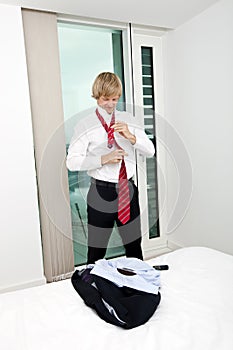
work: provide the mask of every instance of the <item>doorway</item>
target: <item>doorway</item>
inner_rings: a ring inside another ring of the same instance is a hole
[[[157,160],[160,156],[160,163],[164,153],[158,146],[156,139],[156,113],[163,113],[163,104],[162,33],[145,32],[140,30],[127,27],[123,29],[98,25],[63,21],[58,21],[58,33],[60,57],[66,145],[67,149],[75,126],[79,119],[95,108],[96,102],[91,96],[91,89],[94,79],[100,72],[109,71],[116,73],[121,79],[123,87],[123,94],[116,109],[129,111],[140,120],[148,136],[154,144],[156,151],[155,157],[148,159],[137,155],[137,167],[136,180],[139,191],[139,198],[141,210],[141,217],[143,252],[145,258],[155,255],[155,249],[166,248],[166,238],[163,234],[161,228],[159,204],[163,202],[159,193],[159,188],[164,188],[163,179],[158,174]],[[86,172],[68,172],[73,239],[75,265],[85,264],[87,249],[87,225],[86,198],[90,180]],[[108,246],[106,258],[124,255],[124,249],[116,227],[115,227]]]
[[[118,104],[118,110],[125,110],[125,93],[122,39],[122,31],[118,30],[87,25],[68,23],[62,21],[58,23],[58,34],[60,57],[62,88],[64,115],[64,119],[66,142],[66,148],[68,149],[75,125],[82,117],[95,107],[96,102],[91,96],[91,89],[94,79],[100,72],[107,71],[114,72],[120,77],[123,87],[123,92]],[[87,246],[87,224],[86,201],[90,178],[85,171],[73,172],[68,171],[69,188],[72,223],[72,229],[74,252],[74,260],[76,265],[86,264]],[[116,227],[112,233],[106,255],[107,258],[123,255],[125,251]]]

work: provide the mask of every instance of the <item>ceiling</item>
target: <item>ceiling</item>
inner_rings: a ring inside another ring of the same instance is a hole
[[[129,23],[130,22],[135,24],[148,25],[167,28],[176,28],[202,12],[219,0],[142,0],[144,1],[131,0],[60,0],[0,0],[0,3],[3,3],[11,5],[18,5],[26,8],[37,9],[78,16],[104,19]]]

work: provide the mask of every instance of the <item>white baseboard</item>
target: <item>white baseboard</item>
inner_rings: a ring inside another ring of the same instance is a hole
[[[153,258],[163,254],[165,254],[178,249],[183,248],[183,246],[181,246],[172,241],[167,240],[166,245],[160,246],[152,249],[148,249],[144,248],[143,253],[143,255],[145,260]]]
[[[180,245],[179,245],[176,243],[172,241],[167,240],[169,241],[167,241],[167,246],[171,251],[176,250],[182,248],[184,247]]]
[[[25,283],[23,283],[12,285],[6,287],[0,288],[0,294],[3,293],[10,292],[22,289],[38,286],[46,284],[46,280],[45,277],[37,280],[35,280],[29,281]]]
[[[150,249],[144,249],[143,252],[143,256],[145,260],[151,259],[163,254],[168,253],[172,251],[168,246],[161,246],[156,248]]]

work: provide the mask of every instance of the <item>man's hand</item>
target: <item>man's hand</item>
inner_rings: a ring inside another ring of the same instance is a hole
[[[134,145],[136,142],[136,137],[129,131],[127,123],[122,122],[120,121],[116,121],[114,125],[111,126],[113,127],[115,132],[117,132],[122,136],[127,139]]]
[[[101,156],[101,163],[102,165],[107,164],[112,164],[119,163],[123,158],[123,157],[128,155],[125,151],[121,149],[117,149],[105,155]]]

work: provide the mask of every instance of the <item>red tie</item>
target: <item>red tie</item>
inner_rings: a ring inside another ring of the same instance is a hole
[[[125,162],[123,157],[121,164],[118,180],[119,191],[118,194],[118,219],[124,224],[128,222],[130,218],[130,198],[127,174]],[[96,109],[96,113],[98,118],[108,134],[108,147],[111,148],[115,142],[116,145],[120,150],[121,148],[117,143],[114,137],[114,130],[111,126],[115,123],[115,114],[113,113],[109,128],[108,126],[104,119],[100,114],[98,110],[99,109]]]
[[[118,181],[119,188],[118,197],[118,219],[124,224],[128,222],[130,218],[130,198],[128,181],[127,176],[126,168],[124,159],[123,157],[121,164]]]

